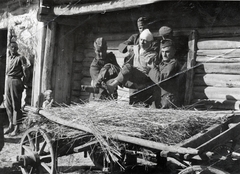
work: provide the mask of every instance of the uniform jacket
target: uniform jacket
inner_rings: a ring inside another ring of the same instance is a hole
[[[90,66],[90,74],[93,81],[96,82],[98,78],[98,76],[101,70],[106,64],[110,63],[117,67],[120,67],[117,62],[115,55],[111,52],[109,54],[108,52],[105,59],[98,59],[94,58]]]
[[[171,59],[169,62],[163,61],[160,63],[158,67],[155,67],[150,70],[149,74],[148,74],[152,81],[160,86],[161,90],[161,94],[162,100],[161,98],[162,107],[164,107],[164,105],[168,105],[167,107],[172,104],[170,104],[169,101],[177,105],[178,105],[178,97],[179,85],[178,76],[176,76],[180,69],[178,61],[175,59]]]

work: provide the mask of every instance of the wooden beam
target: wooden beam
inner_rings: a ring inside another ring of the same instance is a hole
[[[194,99],[193,98],[192,103],[198,103],[199,106],[204,106],[205,108],[219,110],[230,110],[232,113],[232,110],[240,110],[240,101],[236,100],[219,99]]]
[[[231,140],[233,140],[237,138],[238,136],[239,138],[239,134],[238,130],[240,129],[240,123],[237,123],[237,124],[227,130],[223,132],[217,136],[216,136],[210,140],[204,143],[197,148],[200,152],[200,153],[208,151],[210,151],[214,150],[215,147],[217,147],[217,145],[223,144],[230,141]]]
[[[235,49],[228,49],[212,50],[198,50],[197,53],[198,56],[215,56],[215,58],[222,57],[239,57],[240,53],[240,49],[233,48]]]
[[[194,66],[196,62],[195,61],[196,57],[196,53],[197,47],[196,48],[198,33],[197,35],[197,31],[193,30],[190,35],[188,45],[189,49],[187,61],[187,67],[188,71],[187,72],[186,83],[185,100],[184,99],[185,105],[191,104],[190,103],[192,98],[193,88],[193,83],[194,69],[192,69]]]
[[[200,63],[199,66],[196,66],[195,71],[196,74],[240,74],[240,70],[239,72],[240,67],[240,63]]]
[[[44,25],[44,23],[38,23],[37,30],[38,28],[38,37],[40,38],[37,43],[37,58],[35,59],[34,68],[33,82],[32,99],[32,106],[39,107],[41,107],[42,101],[41,94],[42,78],[42,73],[44,58],[45,43],[46,33],[46,28]]]
[[[199,86],[195,86],[193,90],[194,92],[194,97],[197,99],[216,99],[229,100],[233,100],[235,101],[240,100],[239,88],[217,87],[209,87]]]
[[[110,1],[95,3],[81,4],[71,5],[64,5],[66,6],[61,5],[53,7],[53,13],[56,15],[80,15],[85,14],[100,13],[104,13],[112,11],[125,10],[125,9],[136,8],[140,6],[151,4],[157,2],[161,1],[159,0],[116,0],[112,0]]]
[[[240,56],[238,57],[230,57],[226,55],[226,56],[217,57],[215,56],[197,56],[196,58],[196,62],[201,63],[201,62],[205,63],[203,62],[214,63],[240,63]]]
[[[227,49],[231,49],[240,48],[240,37],[222,37],[218,38],[214,38],[208,39],[210,38],[204,39],[200,39],[197,44],[198,49],[201,50],[214,50]]]
[[[95,145],[99,142],[96,140],[95,141],[89,142],[84,144],[80,146],[75,147],[73,150],[75,151],[73,152],[82,152],[86,150],[90,149],[90,147]]]
[[[119,134],[116,134],[112,135],[112,138],[120,141],[136,145],[147,148],[154,150],[174,152],[173,153],[187,154],[191,154],[195,155],[198,154],[198,150],[191,148],[187,148],[176,146],[167,145],[165,144],[156,142],[143,139]]]
[[[44,57],[43,69],[42,76],[42,92],[49,89],[52,89],[52,83],[51,85],[52,80],[52,76],[53,62],[54,52],[55,44],[56,26],[57,26],[55,22],[50,22],[47,27],[46,43]]]
[[[221,87],[236,88],[240,88],[240,75],[230,74],[195,74],[194,79],[194,85],[203,86],[208,86]]]

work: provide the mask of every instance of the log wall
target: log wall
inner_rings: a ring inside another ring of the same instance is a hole
[[[197,43],[196,67],[194,71],[195,73],[193,81],[194,85],[192,103],[199,102],[203,103],[204,106],[208,108],[219,109],[232,109],[230,110],[240,109],[239,103],[240,99],[239,90],[240,92],[240,59],[239,55],[240,51],[240,36],[233,36],[234,30],[232,30],[232,34],[230,33],[221,37],[205,38],[200,38]]]
[[[238,87],[240,59],[239,38],[240,34],[239,29],[239,3],[227,3],[223,2],[219,3],[207,2],[178,2],[176,3],[163,1],[155,4],[127,10],[122,9],[118,11],[93,14],[86,16],[82,15],[76,16],[62,16],[53,19],[61,24],[60,27],[66,28],[57,31],[59,37],[65,33],[72,33],[71,36],[66,36],[62,44],[60,41],[56,46],[59,54],[54,58],[63,60],[60,67],[58,60],[53,66],[59,67],[58,74],[54,77],[61,79],[53,82],[57,90],[56,95],[62,95],[63,98],[59,101],[78,101],[88,99],[89,94],[80,90],[80,85],[90,85],[91,80],[89,72],[89,67],[95,55],[93,49],[93,42],[98,37],[103,37],[107,40],[108,46],[108,52],[112,52],[116,55],[118,63],[122,66],[125,55],[118,52],[118,45],[132,34],[137,32],[136,20],[141,16],[145,16],[150,18],[150,29],[157,37],[159,28],[164,25],[171,26],[174,30],[174,35],[179,36],[188,36],[194,28],[198,31],[200,38],[196,44],[194,40],[191,40],[191,49],[197,48],[199,50],[191,50],[188,64],[188,69],[197,65],[188,77],[189,82],[186,87],[188,95],[187,102],[191,103],[200,100],[208,100],[215,99],[224,101],[234,98],[238,101],[238,96],[233,95],[236,90],[231,90]],[[128,95],[127,89],[119,88],[120,97],[127,99]],[[209,96],[214,90],[218,91],[222,87],[224,91],[220,91],[219,96]],[[215,14],[210,13],[218,6],[219,13]],[[66,86],[58,87],[59,83],[68,83],[70,87]],[[233,107],[232,100],[226,105]],[[61,76],[61,70],[66,70],[65,74]],[[66,57],[68,64],[62,58]],[[64,97],[60,92],[64,91]],[[62,51],[65,56],[60,55]],[[191,39],[195,39],[194,34]]]

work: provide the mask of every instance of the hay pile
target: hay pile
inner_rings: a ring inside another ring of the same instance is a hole
[[[106,101],[104,102],[94,102],[83,104],[76,104],[69,106],[65,106],[53,108],[46,110],[45,111],[61,119],[90,128],[93,132],[97,132],[103,136],[107,137],[111,137],[111,134],[117,133],[141,138],[154,141],[172,145],[176,144],[192,136],[214,124],[220,124],[223,120],[219,117],[217,112],[203,111],[174,110],[170,109],[164,110],[140,107],[134,107],[127,104],[129,103],[118,101]],[[59,134],[73,135],[77,133],[76,130],[72,130],[65,127],[60,126],[62,130]],[[56,129],[57,125],[51,126]]]

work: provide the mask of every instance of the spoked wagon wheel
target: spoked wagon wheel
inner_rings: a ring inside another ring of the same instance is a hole
[[[37,128],[31,128],[25,132],[21,140],[20,147],[20,156],[17,157],[17,160],[20,166],[21,170],[23,174],[54,174],[56,173],[56,160],[54,150],[52,146],[51,140],[49,135],[43,129]]]
[[[229,173],[216,168],[212,167],[203,166],[199,165],[194,165],[196,166],[192,166],[188,167],[180,172],[179,174],[231,174]]]

